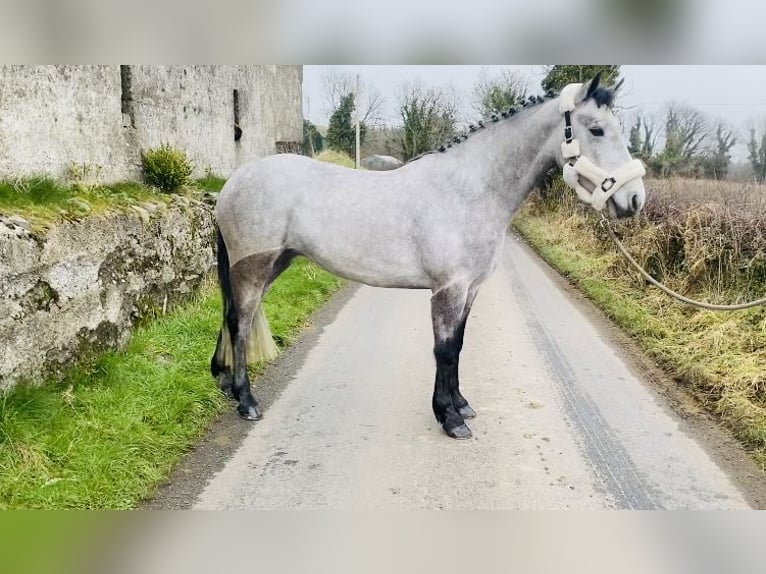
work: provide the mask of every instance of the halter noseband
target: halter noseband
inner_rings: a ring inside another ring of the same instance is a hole
[[[633,159],[610,173],[600,168],[580,154],[579,141],[574,137],[571,119],[571,113],[575,108],[575,100],[582,88],[582,84],[576,83],[567,85],[561,92],[559,102],[559,108],[565,119],[565,140],[561,145],[561,149],[565,162],[563,169],[563,179],[577,194],[582,201],[590,205],[597,211],[601,211],[609,198],[628,182],[645,176],[644,164],[639,159]],[[579,177],[584,177],[594,184],[594,189],[592,193],[579,183]]]

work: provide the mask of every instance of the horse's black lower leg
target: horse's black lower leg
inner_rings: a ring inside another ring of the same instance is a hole
[[[434,394],[432,404],[435,415],[449,437],[461,439],[470,438],[472,431],[465,425],[463,416],[459,413],[453,399],[453,394],[457,386],[458,372],[458,353],[454,339],[447,339],[436,344],[434,351],[437,363]]]
[[[459,389],[459,379],[452,393],[453,404],[460,415],[465,419],[471,419],[476,417],[476,413],[467,400],[461,393]]]
[[[233,305],[226,318],[228,330],[231,338],[233,355],[233,375],[232,392],[233,396],[238,402],[237,411],[240,416],[247,420],[258,420],[262,416],[257,403],[251,392],[250,383],[247,371],[247,341],[254,314],[254,305],[247,305],[238,313]]]
[[[455,408],[464,419],[470,419],[475,417],[476,413],[465,398],[461,393],[459,387],[459,376],[454,389],[452,392],[452,397]],[[467,304],[463,312],[463,316],[456,332],[456,340],[458,355],[458,365],[455,370],[459,370],[459,356],[462,350],[465,330],[468,317],[476,292],[469,293]]]
[[[461,343],[458,338],[466,298],[465,291],[458,286],[452,286],[436,292],[432,298],[432,316],[435,342],[434,351],[436,362],[435,384],[432,405],[436,419],[451,438],[466,439],[471,437],[471,430],[465,425],[464,418],[460,413],[454,399],[459,396],[458,383],[458,368]],[[464,400],[466,407],[468,402]]]

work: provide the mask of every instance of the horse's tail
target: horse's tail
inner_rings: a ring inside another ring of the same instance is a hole
[[[217,241],[217,271],[223,306],[223,319],[215,354],[211,362],[211,371],[214,377],[227,368],[233,367],[233,349],[227,319],[231,313],[231,320],[238,321],[238,313],[233,301],[233,297],[230,274],[230,265],[227,248],[220,230],[216,227]],[[248,338],[247,359],[249,363],[272,360],[278,355],[278,348],[274,342],[264,311],[262,300],[258,305],[253,319],[251,331]]]

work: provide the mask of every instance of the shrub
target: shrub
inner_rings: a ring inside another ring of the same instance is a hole
[[[323,139],[321,135],[314,124],[308,120],[304,119],[303,126],[303,140],[301,146],[301,150],[303,154],[312,157],[323,150]]]
[[[190,178],[192,171],[192,165],[183,152],[172,147],[166,143],[157,148],[142,151],[141,157],[144,176],[147,183],[165,192],[170,193],[176,192],[182,187],[190,183]]]
[[[355,108],[353,94],[349,93],[341,98],[340,106],[333,113],[330,118],[327,134],[327,140],[329,148],[336,151],[342,152],[350,156],[355,155],[356,144],[355,139],[355,125],[352,119],[352,115]],[[367,128],[365,124],[360,119],[360,146],[364,141]]]

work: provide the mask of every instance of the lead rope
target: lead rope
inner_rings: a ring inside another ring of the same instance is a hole
[[[606,230],[617,247],[622,254],[647,281],[667,294],[685,303],[699,308],[717,311],[733,311],[746,309],[761,305],[766,303],[766,297],[753,301],[745,303],[727,305],[702,302],[690,299],[674,291],[655,279],[637,263],[617,237],[611,226],[610,222],[604,214],[600,213],[601,218],[600,223]]]

